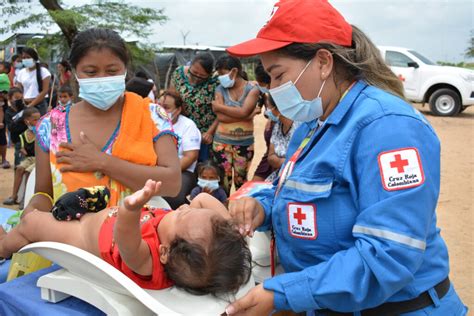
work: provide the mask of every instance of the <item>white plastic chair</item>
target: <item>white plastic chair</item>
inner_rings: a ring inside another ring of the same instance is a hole
[[[204,296],[195,296],[174,287],[162,290],[146,290],[141,288],[122,273],[101,259],[85,251],[67,244],[52,242],[39,242],[25,246],[20,252],[32,251],[60,265],[63,269],[50,273],[39,278],[37,284],[41,289],[41,297],[45,300],[56,303],[70,296],[74,296],[91,304],[109,315],[194,315],[219,315],[224,312],[226,306],[232,301],[245,295],[254,285],[253,277],[234,296],[227,295],[221,298],[217,298],[210,295]]]

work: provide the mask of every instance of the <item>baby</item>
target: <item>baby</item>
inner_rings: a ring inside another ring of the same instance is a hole
[[[184,205],[175,211],[168,211],[144,206],[153,196],[159,194],[161,183],[149,179],[143,188],[124,199],[124,206],[109,208],[93,213],[84,214],[77,220],[58,222],[51,213],[36,211],[27,214],[16,227],[7,234],[0,226],[0,257],[7,258],[27,244],[42,241],[51,241],[69,244],[87,251],[103,259],[118,269],[143,288],[152,289],[161,289],[174,285],[194,294],[211,294],[216,295],[226,292],[236,292],[240,286],[248,281],[251,273],[251,253],[245,241],[231,223],[226,209],[218,200],[207,194],[198,195],[190,205]]]

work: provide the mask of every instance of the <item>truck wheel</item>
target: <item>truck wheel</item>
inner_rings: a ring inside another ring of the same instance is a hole
[[[429,100],[430,109],[433,114],[437,116],[453,116],[459,113],[462,107],[460,97],[456,92],[451,89],[447,88],[443,88],[435,91],[430,97]]]

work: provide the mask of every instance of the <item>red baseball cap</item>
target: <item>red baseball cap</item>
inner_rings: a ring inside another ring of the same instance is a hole
[[[327,0],[282,0],[275,4],[272,14],[269,20],[258,33],[256,38],[227,48],[228,53],[239,57],[243,57],[255,55],[275,50],[293,43],[314,43],[327,42],[343,46],[351,46],[352,40],[352,27],[334,7],[330,5]]]

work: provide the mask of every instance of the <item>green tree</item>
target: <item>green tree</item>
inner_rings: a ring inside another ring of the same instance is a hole
[[[80,31],[92,27],[105,27],[115,30],[124,37],[138,39],[129,45],[134,63],[141,64],[149,61],[156,47],[146,41],[152,33],[154,23],[162,24],[168,20],[161,9],[145,8],[121,1],[94,0],[91,4],[66,6],[61,0],[39,0],[45,12],[31,13],[33,5],[30,0],[26,4],[24,0],[4,0],[1,12],[6,24],[0,28],[0,33],[14,32],[34,26],[42,30],[49,35],[40,41],[35,41],[36,47],[41,51],[53,46],[59,47],[63,55],[67,52],[75,35]],[[59,31],[51,34],[51,29],[55,26],[59,27]],[[9,20],[16,21],[8,24]]]
[[[466,57],[473,58],[474,58],[474,30],[471,30],[470,35],[471,33],[470,37],[469,46],[466,50]]]

